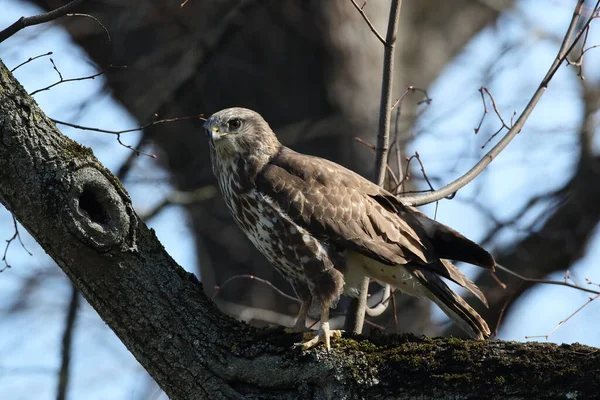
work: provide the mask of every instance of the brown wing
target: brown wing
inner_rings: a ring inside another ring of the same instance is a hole
[[[374,198],[366,194],[359,175],[354,173],[344,174],[346,170],[340,166],[322,159],[302,155],[284,148],[281,153],[258,174],[256,182],[257,189],[274,200],[282,210],[286,212],[293,221],[308,229],[316,237],[329,240],[391,265],[412,262],[425,263],[434,262],[434,257],[430,255],[418,234],[405,221],[386,209]]]
[[[330,161],[297,153],[284,147],[259,173],[256,181],[257,189],[274,200],[295,222],[305,227],[314,235],[349,248],[389,265],[414,263],[425,266],[437,273],[460,284],[460,280],[454,272],[438,260],[442,258],[451,258],[490,268],[495,264],[491,255],[473,242],[449,228],[430,219],[416,210],[405,206],[395,196],[355,173]]]

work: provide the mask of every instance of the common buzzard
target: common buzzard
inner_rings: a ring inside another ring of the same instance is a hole
[[[460,297],[445,284],[444,277],[468,290],[487,305],[486,299],[477,286],[458,270],[448,259],[464,261],[493,271],[495,263],[493,257],[478,245],[452,229],[429,218],[414,208],[403,204],[400,199],[361,176],[333,162],[320,158],[297,153],[281,144],[265,120],[256,112],[242,108],[229,108],[213,114],[204,125],[209,138],[212,167],[227,205],[236,222],[252,242],[281,273],[292,283],[303,303],[296,327],[303,328],[308,306],[316,299],[321,309],[320,328],[315,337],[303,344],[306,349],[322,341],[329,349],[331,337],[340,333],[329,329],[329,309],[335,306],[341,294],[357,296],[359,283],[366,277],[389,284],[410,295],[430,298],[461,328],[477,339],[489,338],[490,331],[485,321]]]

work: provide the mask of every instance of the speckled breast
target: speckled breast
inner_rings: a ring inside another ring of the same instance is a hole
[[[239,184],[239,180],[230,171],[218,175],[219,184],[228,208],[238,225],[257,248],[286,279],[305,281],[311,288],[312,284],[306,275],[315,276],[321,271],[332,267],[327,246],[311,235],[308,231],[291,220],[273,199],[263,194],[253,187],[248,190],[244,191]]]

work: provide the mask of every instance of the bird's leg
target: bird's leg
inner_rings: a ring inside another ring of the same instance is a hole
[[[320,326],[317,334],[302,344],[302,349],[307,350],[315,346],[319,343],[324,343],[328,352],[330,349],[330,338],[340,338],[342,334],[342,330],[329,330],[329,304],[323,304],[322,306],[320,322]],[[310,335],[308,332],[305,336]]]

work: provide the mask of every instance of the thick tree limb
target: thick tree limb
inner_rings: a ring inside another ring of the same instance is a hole
[[[476,342],[453,339],[424,339],[411,336],[374,337],[371,342],[340,339],[329,355],[321,349],[305,353],[291,347],[298,337],[275,330],[258,330],[243,325],[221,314],[206,296],[196,278],[179,267],[166,252],[155,236],[134,213],[129,197],[116,178],[97,161],[92,152],[62,135],[0,61],[0,200],[58,264],[88,301],[169,396],[174,399],[264,398],[417,398],[433,396],[472,398],[474,393],[491,398],[522,398],[542,394],[548,397],[565,397],[569,394],[589,398],[600,391],[600,352],[590,347],[530,343]]]

